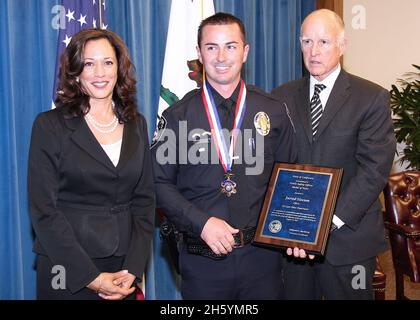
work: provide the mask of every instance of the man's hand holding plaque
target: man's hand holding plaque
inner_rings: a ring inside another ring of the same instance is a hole
[[[292,255],[297,258],[301,258],[304,259],[307,257],[312,260],[315,258],[315,255],[311,254],[306,254],[306,252],[304,249],[300,249],[296,247],[294,248],[287,248],[286,252],[288,256]]]

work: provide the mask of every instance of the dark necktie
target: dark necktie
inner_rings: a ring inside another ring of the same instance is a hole
[[[230,133],[232,131],[234,122],[234,101],[229,98],[224,100],[219,104],[218,108],[218,112],[221,126],[221,128],[226,130],[223,131],[227,149],[229,150],[231,140],[229,139],[231,138]]]
[[[220,103],[218,112],[221,124],[222,129],[226,129],[230,131],[233,129],[234,113],[235,112],[234,107],[234,101],[229,98],[224,100]]]
[[[251,217],[249,211],[249,194],[245,172],[245,165],[236,163],[235,159],[232,165],[232,172],[233,174],[232,179],[237,185],[237,193],[228,198],[228,204],[230,216],[228,220],[231,225],[235,227],[243,228],[249,225]],[[227,133],[232,131],[234,124],[235,111],[236,107],[236,102],[229,98],[221,102],[218,107],[218,112],[222,128],[227,129],[225,139],[228,150],[231,142],[230,137],[230,134]]]
[[[315,88],[314,93],[310,102],[311,118],[311,124],[313,136],[316,134],[322,114],[323,111],[321,102],[320,97],[319,95],[322,90],[326,88],[326,86],[322,84],[315,84]]]

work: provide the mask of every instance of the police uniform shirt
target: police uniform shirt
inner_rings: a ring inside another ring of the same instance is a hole
[[[222,182],[226,176],[221,163],[209,164],[212,151],[217,155],[212,142],[211,131],[202,99],[201,89],[191,91],[182,99],[166,110],[162,115],[166,121],[166,127],[161,138],[152,149],[154,157],[154,170],[158,207],[162,208],[167,216],[182,231],[188,231],[200,235],[203,228],[209,217],[213,216],[223,219],[236,228],[256,226],[274,162],[294,162],[296,158],[293,129],[285,108],[273,97],[257,88],[247,85],[246,108],[241,128],[241,133],[246,129],[252,132],[252,136],[237,142],[242,149],[232,167],[233,176],[232,180],[237,183],[237,192],[229,198],[220,191]],[[225,99],[212,89],[213,96],[223,127],[230,130],[233,128],[234,115],[240,87],[238,85],[231,97]],[[264,138],[264,150],[258,153],[255,143],[257,134],[255,116],[262,113],[269,119],[269,129]],[[244,148],[250,148],[248,155],[252,155],[263,166],[262,173],[255,175],[246,175],[246,168],[255,166],[250,159],[246,159]],[[188,151],[194,150],[200,154],[208,156],[208,163],[191,163],[187,152],[179,152],[185,144]],[[161,163],[158,159],[163,150],[176,155],[176,163]],[[165,130],[171,130],[177,139],[166,139]],[[230,111],[226,107],[226,99],[230,104]],[[186,128],[181,126],[181,121],[186,121]]]

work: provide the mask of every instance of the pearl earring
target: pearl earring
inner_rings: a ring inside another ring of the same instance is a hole
[[[80,80],[79,77],[76,77],[76,81],[78,84]]]

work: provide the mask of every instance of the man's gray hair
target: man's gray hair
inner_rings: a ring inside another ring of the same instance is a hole
[[[343,19],[335,12],[331,10],[327,9],[320,9],[312,12],[305,18],[302,24],[304,23],[306,19],[312,16],[323,15],[327,15],[333,19],[337,27],[338,31],[338,39],[336,39],[340,42],[345,40],[345,25]],[[302,35],[302,27],[301,28],[301,37]]]

